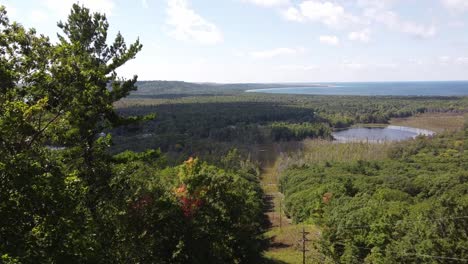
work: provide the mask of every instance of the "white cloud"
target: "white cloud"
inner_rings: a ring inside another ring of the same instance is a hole
[[[303,17],[301,13],[297,8],[293,7],[289,7],[287,10],[282,13],[284,18],[287,20],[292,21],[299,22],[303,22],[305,18]]]
[[[241,1],[246,2],[260,6],[267,7],[271,7],[284,6],[289,4],[291,2],[288,0],[243,0]]]
[[[366,66],[367,65],[358,62],[348,61],[344,61],[342,64],[343,67],[352,70],[360,70],[365,68]]]
[[[357,17],[345,12],[345,9],[340,5],[329,1],[324,2],[312,0],[307,0],[299,4],[298,8],[289,8],[286,12],[285,18],[290,20],[297,21],[307,20],[313,22],[319,22],[331,27],[343,27],[360,22]]]
[[[279,69],[283,70],[292,71],[311,71],[319,69],[319,66],[315,65],[284,65],[279,67]]]
[[[39,10],[33,10],[32,12],[31,10],[30,18],[32,22],[37,23],[47,20],[48,16],[43,11]]]
[[[409,63],[416,65],[423,65],[425,64],[423,60],[419,59],[409,59],[409,61],[408,59]]]
[[[344,68],[352,70],[371,70],[375,69],[392,70],[396,69],[400,66],[396,63],[392,62],[384,62],[368,63],[364,63],[357,61],[343,61],[341,65]]]
[[[351,32],[349,33],[348,38],[353,41],[358,41],[362,42],[367,43],[370,41],[370,33],[371,35],[370,29],[365,29],[361,31]]]
[[[447,8],[453,11],[463,12],[468,10],[468,1],[464,0],[441,0],[443,5]]]
[[[436,58],[436,62],[440,65],[442,66],[461,65],[468,65],[468,57],[456,57],[444,56],[440,56]]]
[[[390,28],[394,28],[398,27],[399,22],[399,18],[394,12],[385,10],[381,10],[370,8],[364,10],[364,16],[370,19],[383,24]]]
[[[249,53],[250,56],[257,59],[267,59],[280,56],[289,55],[294,55],[306,52],[304,48],[277,48],[275,49],[259,51],[256,51]]]
[[[319,37],[319,41],[324,44],[332,45],[334,46],[339,45],[339,38],[336,36],[330,36],[324,35]]]
[[[457,58],[456,59],[456,63],[459,64],[467,65],[468,63],[468,57],[459,57]]]
[[[368,18],[376,22],[378,22],[384,25],[391,30],[397,31],[417,37],[422,38],[429,38],[435,36],[437,30],[434,25],[429,26],[418,24],[414,22],[410,21],[403,21],[395,12],[386,10],[381,10],[369,8],[365,10],[364,15]]]
[[[465,26],[465,23],[462,21],[451,21],[446,24],[450,27],[456,28],[460,28]]]
[[[376,22],[382,24],[391,30],[400,32],[420,38],[429,38],[435,36],[437,30],[434,25],[426,25],[401,19],[399,15],[392,11],[388,10],[397,0],[356,0],[356,6],[363,9],[362,15],[358,16],[346,11],[343,5],[339,5],[340,1],[306,0],[300,3],[296,6],[290,6],[281,13],[286,20],[298,22],[303,22],[307,21],[321,23],[329,27],[341,29],[348,27],[364,26],[368,26]],[[354,31],[349,34],[348,39],[365,42],[370,42],[370,31],[365,30],[363,31]],[[461,1],[459,0],[444,0],[447,1]],[[468,3],[468,0],[462,0],[464,1]]]
[[[400,26],[401,26],[401,31],[408,34],[421,38],[429,38],[435,36],[436,32],[436,28],[434,25],[428,26],[417,24],[413,22],[402,22]]]
[[[245,57],[247,54],[241,51],[237,50],[235,51],[233,51],[233,55],[236,57]]]
[[[144,8],[148,8],[149,7],[148,2],[147,0],[141,0],[142,5]]]
[[[187,0],[168,0],[167,16],[166,24],[171,27],[170,35],[179,40],[190,41],[194,41],[201,44],[214,44],[222,42],[223,37],[221,32],[216,25],[208,21],[189,7]]]
[[[397,0],[357,0],[357,5],[360,7],[368,8],[381,9],[385,9],[391,6]]]
[[[390,69],[394,69],[398,68],[398,64],[394,63],[378,63],[380,64],[375,64],[375,67],[378,68]]]
[[[447,56],[441,56],[437,58],[437,59],[440,63],[444,65],[449,63],[452,60],[451,57]]]
[[[456,58],[455,62],[458,64],[468,64],[468,57],[460,57]]]
[[[439,59],[439,61],[446,62],[450,60],[450,57],[448,56],[440,56]]]
[[[112,12],[115,7],[115,3],[111,0],[79,0],[77,3],[84,6],[95,12],[104,13],[109,16],[112,15]],[[78,1],[74,0],[47,0],[43,3],[48,9],[52,11],[59,16],[64,19],[70,12],[72,5]]]

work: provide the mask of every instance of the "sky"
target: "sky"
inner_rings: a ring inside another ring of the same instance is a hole
[[[109,43],[119,30],[129,44],[139,38],[144,47],[137,57],[118,70],[123,77],[138,75],[140,80],[178,80],[196,82],[320,82],[468,80],[468,0],[80,0],[79,2],[94,11],[107,14],[110,25]],[[0,0],[0,5],[5,5],[10,18],[51,37],[52,41],[56,41],[59,30],[56,25],[57,21],[65,20],[74,0]]]

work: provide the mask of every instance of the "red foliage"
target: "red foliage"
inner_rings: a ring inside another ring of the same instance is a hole
[[[198,198],[199,194],[197,193],[193,194],[189,194],[185,185],[181,185],[181,186],[175,189],[175,193],[178,198],[181,205],[181,208],[186,218],[191,217],[192,217],[197,210],[201,207],[203,203],[201,199]]]
[[[322,198],[323,202],[323,203],[328,204],[331,200],[333,196],[333,193],[328,192],[324,194]]]
[[[187,189],[185,185],[181,185],[180,187],[175,190],[176,195],[184,195],[187,191]]]
[[[192,217],[194,214],[202,204],[202,202],[200,199],[192,197],[181,197],[180,199],[181,205],[183,212],[186,217]]]

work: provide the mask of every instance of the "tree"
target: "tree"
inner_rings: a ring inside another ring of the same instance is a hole
[[[115,112],[112,104],[134,91],[137,78],[125,79],[116,77],[116,69],[135,56],[142,48],[138,41],[127,47],[120,32],[112,45],[106,45],[108,24],[104,15],[91,13],[84,7],[74,5],[67,21],[58,23],[63,32],[57,44],[52,44],[45,36],[37,36],[34,30],[26,31],[21,25],[9,22],[4,8],[0,9],[0,161],[0,254],[2,263],[210,263],[228,262],[235,263],[258,260],[262,247],[261,233],[262,201],[257,182],[251,179],[252,165],[241,162],[235,153],[226,159],[226,164],[242,168],[241,175],[231,171],[227,172],[193,159],[176,168],[168,168],[163,154],[155,149],[141,153],[125,152],[112,156],[108,148],[111,143],[109,131],[117,126],[147,119],[154,116],[122,118]]]
[[[0,8],[0,178],[0,227],[0,253],[3,261],[46,262],[90,262],[98,256],[109,233],[102,230],[110,223],[105,204],[106,197],[110,196],[107,185],[111,176],[109,157],[105,152],[105,147],[109,144],[110,138],[97,136],[105,129],[126,121],[118,117],[114,111],[112,104],[134,90],[137,77],[128,80],[117,77],[115,70],[137,54],[143,46],[137,41],[128,48],[119,32],[112,46],[106,45],[108,24],[104,15],[90,14],[89,10],[74,4],[66,23],[58,23],[65,35],[59,35],[60,42],[54,46],[45,36],[38,36],[34,30],[27,30],[19,24],[9,22],[4,6]],[[50,144],[67,148],[62,151],[53,151]]]
[[[185,218],[184,231],[176,260],[180,263],[257,263],[261,260],[260,254],[263,250],[264,242],[262,238],[263,205],[260,194],[255,188],[254,184],[241,176],[236,174],[227,172],[201,162],[197,159],[190,158],[179,169],[179,186],[174,190]]]

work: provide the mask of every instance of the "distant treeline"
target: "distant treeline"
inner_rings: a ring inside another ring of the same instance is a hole
[[[203,95],[208,96],[212,95],[235,94],[243,93],[245,90],[287,87],[292,86],[289,84],[280,84],[270,83],[266,84],[258,83],[236,83],[232,84],[210,83],[197,83],[178,81],[169,81],[156,80],[152,81],[141,81],[137,82],[138,90],[131,93],[130,97],[137,98],[141,97],[162,98],[177,98],[192,95]],[[304,84],[295,84],[295,86],[311,86]]]

